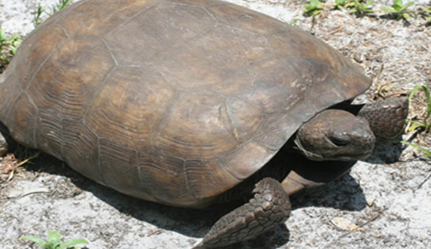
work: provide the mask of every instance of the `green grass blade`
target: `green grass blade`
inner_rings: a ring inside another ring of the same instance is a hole
[[[417,85],[419,86],[414,87],[408,98],[409,102],[410,102],[417,91],[421,88],[422,88],[422,85]]]
[[[46,248],[47,244],[48,243],[44,240],[38,237],[32,236],[21,236],[20,239],[28,240],[33,242],[41,246]]]
[[[425,118],[429,118],[431,114],[431,98],[430,91],[427,86],[423,85],[417,85],[412,91],[408,98],[409,101],[411,101],[413,97],[419,89],[422,89],[424,91],[427,101],[427,113]]]
[[[405,5],[404,6],[404,10],[410,7],[414,4],[414,2],[410,2]]]
[[[61,244],[58,248],[59,249],[66,249],[73,246],[80,244],[89,244],[88,241],[87,241],[83,239],[71,239],[73,240],[69,240]]]
[[[379,7],[382,8],[380,9],[386,12],[391,13],[395,12],[395,10],[389,7],[383,6]]]
[[[431,157],[431,151],[424,148],[418,145],[414,144],[404,141],[399,141],[402,143],[413,147],[422,151],[426,157]]]
[[[424,86],[422,87],[425,93],[427,101],[427,113],[426,118],[429,118],[431,114],[431,97],[430,92],[426,86]]]
[[[61,236],[62,235],[57,232],[53,231],[49,231],[48,234],[48,243],[49,243],[54,247],[52,248],[56,248],[61,242],[60,243]]]

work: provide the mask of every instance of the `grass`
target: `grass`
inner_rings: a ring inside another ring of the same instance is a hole
[[[47,241],[41,238],[33,236],[25,236],[19,237],[22,239],[31,241],[41,246],[46,249],[75,249],[74,245],[84,244],[88,244],[88,241],[87,241],[83,239],[75,239],[69,240],[65,242],[61,242],[61,236],[62,235],[57,232],[53,231],[49,231]]]
[[[23,41],[16,34],[11,36],[6,35],[4,30],[0,29],[0,64],[4,65],[5,66],[9,64],[12,58],[15,54],[17,49],[21,43]]]
[[[21,44],[22,40],[17,34],[11,36],[7,36],[4,30],[0,29],[0,73],[5,69],[10,62],[20,44]],[[33,14],[33,23],[36,28],[42,23],[43,15],[44,13],[50,16],[62,9],[71,4],[72,0],[59,0],[57,3],[49,7],[49,11],[46,10],[46,8],[39,5],[37,7]]]
[[[431,7],[421,7],[423,17],[424,17],[427,23],[431,24]]]
[[[372,9],[372,5],[374,4],[374,1],[372,0],[367,1],[367,2],[359,0],[353,0],[353,4],[348,5],[351,6],[350,9],[350,13],[353,13],[359,16],[363,16],[374,12],[376,11]]]
[[[413,1],[409,2],[405,4],[404,5],[402,0],[395,0],[392,5],[391,7],[381,6],[381,9],[386,12],[393,16],[396,20],[404,19],[406,20],[412,18],[412,15],[417,16],[415,12],[407,10],[410,7],[415,3]]]
[[[72,0],[59,0],[57,3],[49,7],[49,11],[47,11],[47,8],[40,5],[37,6],[37,8],[33,14],[33,23],[35,27],[37,27],[42,23],[43,15],[44,13],[50,16],[62,9],[66,7],[71,4]]]
[[[58,2],[50,7],[50,15],[52,15],[62,9],[66,7],[71,4],[71,0],[59,0]]]
[[[303,14],[306,16],[312,16],[320,14],[323,9],[324,5],[324,3],[318,0],[310,0],[310,2],[309,3],[304,5],[304,7]]]
[[[377,10],[373,9],[374,0],[336,0],[332,5],[333,9],[345,10],[349,10],[350,13],[355,14],[360,17],[366,16],[379,17],[383,17],[385,16],[395,20],[399,20],[401,19],[405,20],[410,19],[413,17],[418,18],[418,13],[424,18],[427,23],[427,25],[431,25],[431,8],[429,5],[428,7],[422,6],[418,8],[419,12],[409,9],[414,5],[415,1],[411,1],[404,4],[402,0],[394,0],[391,6],[381,6],[380,10],[386,13],[384,14],[374,14]],[[304,16],[315,16],[321,14],[326,5],[325,1],[321,0],[310,0],[309,3],[305,4],[303,11]]]
[[[409,96],[409,102],[413,101],[413,97],[418,93],[418,91],[422,90],[425,96],[426,101],[425,106],[426,104],[426,109],[423,116],[416,120],[410,120],[408,123],[408,131],[413,132],[427,134],[431,131],[431,123],[430,119],[431,113],[431,89],[428,85],[422,84],[424,85],[419,85],[414,88]],[[405,141],[400,142],[411,146],[423,152],[424,155],[431,158],[431,151],[423,147],[418,144],[413,144],[409,142]]]

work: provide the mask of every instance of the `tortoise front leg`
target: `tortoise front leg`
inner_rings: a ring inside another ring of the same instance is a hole
[[[376,136],[382,138],[393,139],[401,134],[405,125],[408,114],[408,107],[409,105],[407,97],[402,97],[398,98],[391,98],[380,101],[370,104],[365,105],[357,115],[368,120],[371,129]]]
[[[256,184],[254,191],[253,189],[254,197],[250,201],[227,214],[218,220],[206,235],[201,243],[192,249],[216,248],[252,239],[272,229],[279,224],[284,222],[290,217],[291,207],[289,197],[279,182],[271,178],[264,178]]]

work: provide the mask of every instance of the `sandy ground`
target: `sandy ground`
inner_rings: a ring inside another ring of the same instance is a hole
[[[190,248],[201,239],[213,223],[229,209],[200,211],[172,208],[127,197],[90,181],[73,171],[61,162],[47,155],[42,155],[31,164],[19,168],[11,181],[7,181],[7,175],[1,175],[0,182],[0,248],[40,248],[17,238],[22,235],[33,235],[45,238],[48,230],[59,231],[66,239],[83,238],[89,241],[88,249],[181,248]],[[322,188],[304,191],[292,196],[293,208],[292,216],[285,224],[255,240],[232,247],[240,249],[261,248],[412,248],[431,248],[431,162],[419,152],[396,143],[381,142],[372,157],[355,165],[349,174]],[[311,32],[360,64],[374,81],[374,87],[361,97],[359,101],[370,101],[375,97],[377,91],[383,95],[408,93],[414,86],[422,83],[431,84],[431,28],[424,25],[423,19],[412,20],[408,23],[380,17],[357,17],[342,11],[325,9],[322,14],[314,19],[302,16],[303,4],[307,1],[267,0],[231,0],[236,3],[259,11],[300,27]],[[25,35],[33,29],[32,14],[37,4],[51,5],[57,0],[0,0],[0,27],[10,33]],[[420,118],[424,111],[424,97],[419,95],[412,101],[411,118]],[[422,134],[412,141],[426,147],[430,144],[429,137]],[[414,10],[423,5],[431,6],[431,1],[415,1]],[[375,10],[382,4],[389,6],[393,1],[375,1]],[[407,139],[413,134],[409,133],[402,138]]]

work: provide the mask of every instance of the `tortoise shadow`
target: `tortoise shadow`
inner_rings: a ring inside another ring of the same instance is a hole
[[[65,166],[63,162],[49,155],[43,153],[38,159],[34,160],[32,165],[24,166],[30,171],[44,172],[69,178],[74,185],[83,190],[91,193],[99,199],[113,207],[123,214],[130,215],[136,219],[150,223],[162,229],[174,231],[187,236],[201,238],[206,234],[214,223],[221,217],[243,203],[239,202],[215,205],[205,210],[188,209],[171,207],[156,203],[146,201],[127,196],[109,188],[101,185],[81,175],[69,167]],[[309,206],[321,206],[334,207],[333,196],[342,195],[339,199],[344,200],[342,205],[335,205],[336,208],[351,210],[357,210],[363,208],[365,201],[362,192],[353,178],[346,175],[339,179],[317,190],[306,190],[292,198],[293,209]],[[231,248],[276,248],[275,245],[286,244],[289,239],[289,233],[286,227],[281,225],[272,231],[267,233],[251,241],[236,245]],[[349,194],[355,193],[354,191],[360,192],[354,194],[360,196],[362,193],[362,198],[356,198],[354,203],[350,203],[348,198],[344,198]],[[356,186],[354,190],[348,189],[346,191],[346,186],[352,186]],[[313,200],[324,200],[324,202],[314,202]]]
[[[30,171],[36,171],[68,177],[74,185],[83,190],[90,192],[99,199],[121,212],[138,220],[147,222],[162,229],[176,232],[191,237],[202,238],[218,219],[241,204],[241,202],[215,205],[205,210],[188,209],[171,207],[130,197],[95,182],[81,175],[69,167],[65,167],[63,162],[47,154],[42,154],[32,165],[24,166]],[[293,210],[309,207],[329,207],[341,210],[356,211],[364,209],[367,205],[365,196],[358,182],[348,172],[333,181],[321,187],[304,190],[291,196]],[[288,243],[291,234],[284,223],[275,229],[250,241],[226,247],[226,249],[273,248]],[[377,144],[375,153],[365,162],[376,164],[395,162],[399,157],[402,151],[401,144],[387,141],[382,141]],[[299,156],[294,156],[295,160],[291,160],[298,168],[305,164],[309,165],[313,163]],[[349,168],[356,162],[337,162],[341,164],[347,164],[343,167]],[[316,162],[314,168],[323,163]]]
[[[402,153],[405,148],[405,146],[399,142],[397,142],[402,140],[401,136],[393,141],[385,140],[380,140],[380,138],[376,144],[373,154],[368,158],[364,161],[371,164],[390,164],[398,162],[400,157]]]
[[[134,198],[120,193],[114,190],[99,184],[83,176],[69,167],[63,162],[45,153],[43,153],[36,159],[32,160],[32,164],[23,166],[27,170],[33,172],[41,172],[66,177],[78,188],[91,193],[100,200],[106,203],[122,213],[141,221],[147,222],[164,230],[174,231],[189,237],[203,238],[204,236],[218,219],[233,209],[238,203],[234,203],[224,206],[216,206],[205,210],[177,208]],[[283,224],[257,238],[240,244],[237,244],[224,248],[229,249],[240,249],[259,248],[276,249],[278,245],[285,244],[289,241],[290,235],[285,225]]]

